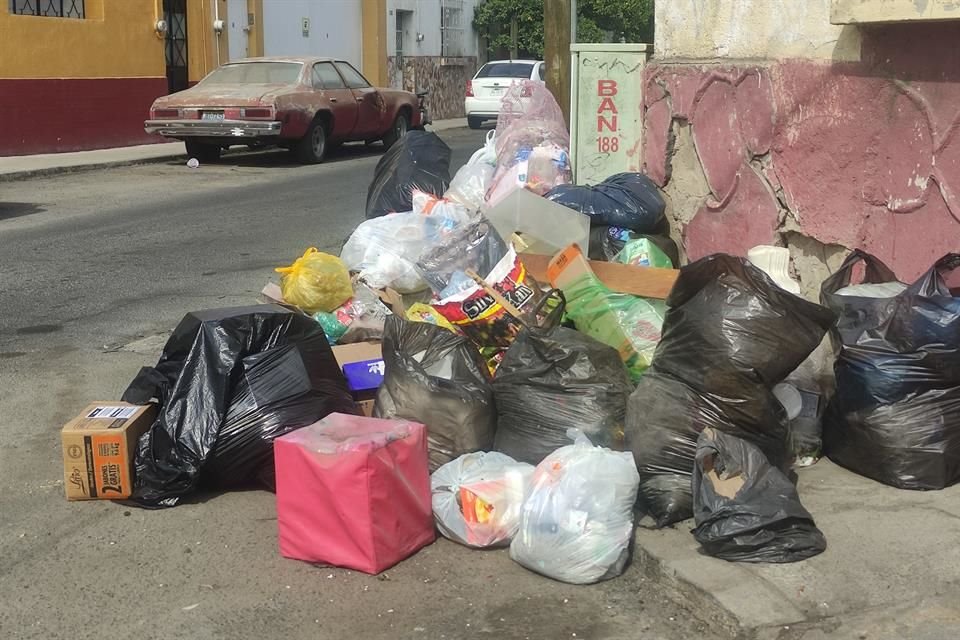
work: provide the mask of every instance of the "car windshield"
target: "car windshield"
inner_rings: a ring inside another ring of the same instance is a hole
[[[485,64],[476,75],[476,78],[496,77],[515,78],[524,78],[529,79],[531,75],[533,67],[533,63],[498,62]]]
[[[252,62],[225,65],[215,70],[203,80],[203,84],[294,84],[300,76],[302,68],[302,63],[272,62]]]

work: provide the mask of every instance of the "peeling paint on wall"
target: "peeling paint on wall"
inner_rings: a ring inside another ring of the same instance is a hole
[[[854,246],[872,252],[892,266],[904,278],[915,278],[944,253],[960,249],[960,52],[949,47],[960,39],[960,25],[912,25],[874,29],[864,41],[864,63],[834,63],[806,60],[778,60],[763,64],[696,64],[655,61],[645,72],[645,169],[671,198],[671,221],[691,260],[720,250],[741,255],[753,245],[803,243],[804,250],[794,252],[805,283],[818,283],[813,247],[830,247],[830,256]]]

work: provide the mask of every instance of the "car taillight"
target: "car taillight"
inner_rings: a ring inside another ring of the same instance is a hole
[[[466,84],[466,90],[465,97],[474,97],[474,93],[472,84],[472,80],[468,80]]]
[[[176,119],[179,115],[179,109],[154,109],[152,114],[154,119]]]
[[[246,108],[241,111],[241,117],[248,118],[268,118],[273,117],[273,111],[269,108]]]

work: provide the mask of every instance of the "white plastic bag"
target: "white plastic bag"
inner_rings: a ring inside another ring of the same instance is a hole
[[[415,212],[396,213],[368,220],[359,225],[343,247],[340,257],[351,271],[358,272],[362,281],[376,289],[389,287],[401,293],[411,293],[425,290],[428,286],[417,272],[414,265],[426,246],[434,244],[458,225],[469,220],[465,210],[450,207],[445,207],[426,215]]]
[[[504,454],[496,452],[478,452],[466,454],[440,467],[431,477],[433,514],[438,530],[447,538],[470,547],[483,548],[507,545],[518,530],[522,505],[535,468],[531,465],[516,461]]]
[[[452,180],[444,197],[453,200],[462,204],[472,211],[480,211],[484,205],[485,195],[490,186],[496,163],[496,129],[488,132],[485,145],[474,153],[468,162],[460,168]]]
[[[530,493],[524,504],[519,530],[510,546],[510,557],[527,568],[560,581],[576,584],[587,584],[614,577],[622,572],[628,559],[630,542],[634,528],[633,507],[638,493],[639,477],[632,454],[594,446],[578,430],[567,433],[576,439],[574,444],[560,448],[548,456],[535,469]]]

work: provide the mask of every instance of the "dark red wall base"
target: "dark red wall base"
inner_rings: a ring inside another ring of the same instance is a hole
[[[155,98],[167,94],[167,80],[162,77],[144,78],[23,79],[0,79],[0,156],[84,150],[141,144],[162,141],[159,137],[147,135],[143,129],[143,123],[148,117],[149,108]]]

